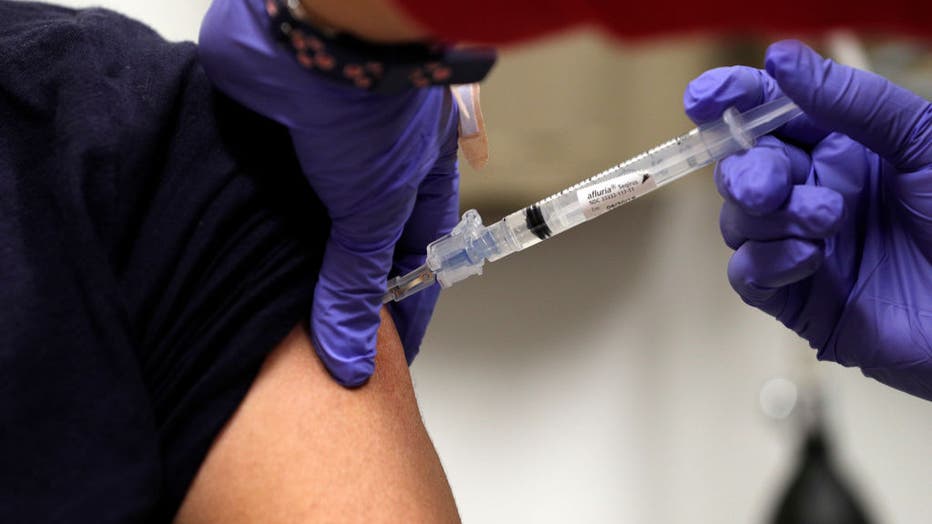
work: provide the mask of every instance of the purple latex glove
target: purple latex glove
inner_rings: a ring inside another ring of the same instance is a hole
[[[319,356],[336,380],[347,387],[361,385],[373,374],[379,312],[389,273],[406,273],[424,262],[426,245],[449,231],[457,222],[458,201],[457,140],[458,114],[449,89],[439,87],[408,91],[398,95],[375,94],[335,83],[302,68],[294,57],[272,40],[263,0],[215,0],[201,25],[200,55],[205,70],[219,89],[246,106],[288,127],[302,168],[311,185],[326,206],[332,222],[310,316],[310,331]],[[440,290],[437,285],[390,307],[409,363],[415,357]]]
[[[901,390],[932,401],[932,106],[928,101],[878,76],[827,61],[797,41],[782,41],[768,48],[765,72],[743,66],[711,70],[690,83],[683,98],[687,114],[698,123],[709,121],[731,105],[743,110],[785,94],[806,112],[752,149],[719,162],[715,182],[725,200],[719,221],[725,242],[735,250],[728,267],[729,281],[745,302],[777,318],[818,350],[818,358],[861,368],[864,374]]]

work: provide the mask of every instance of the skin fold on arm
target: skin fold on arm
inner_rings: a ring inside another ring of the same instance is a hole
[[[403,350],[389,315],[382,309],[375,373],[367,384],[357,389],[346,389],[332,380],[315,354],[305,327],[299,325],[272,351],[242,404],[214,443],[174,521],[180,524],[224,523],[367,522],[459,522],[455,502],[438,457],[421,420]]]

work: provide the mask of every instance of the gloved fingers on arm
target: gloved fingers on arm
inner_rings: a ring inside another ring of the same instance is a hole
[[[824,258],[824,249],[822,243],[793,238],[774,241],[747,241],[732,255],[727,272],[730,284],[746,303],[762,310],[775,317],[781,313],[788,296],[788,287],[814,274],[820,267]]]
[[[704,73],[689,83],[684,93],[683,99],[686,115],[698,125],[720,118],[723,112],[730,107],[735,107],[740,111],[744,111],[780,97],[784,95],[776,81],[763,70],[744,66],[714,68]],[[773,135],[804,145],[815,145],[829,133],[811,121],[805,114],[792,120],[776,131]]]
[[[377,274],[387,268],[387,264],[377,264],[368,254],[352,252],[331,237],[327,244],[321,269],[315,291],[310,320],[310,333],[317,353],[333,377],[344,386],[358,386],[366,382],[374,370],[376,332],[379,324],[378,312],[380,291],[364,278],[359,278],[365,269],[366,273]],[[355,268],[352,272],[346,268]]]
[[[410,212],[410,205],[406,211],[395,214],[401,220],[396,224],[385,224],[385,217],[394,215],[379,215],[371,219],[373,231],[358,233],[354,228],[344,228],[336,221],[333,226],[325,250],[311,312],[310,330],[315,349],[329,371],[339,383],[353,388],[366,382],[374,370],[376,333],[380,322],[379,313],[392,260],[395,243],[400,236],[404,220]],[[360,217],[352,217],[355,222]]]
[[[396,246],[392,274],[404,275],[425,263],[427,245],[451,231],[458,221],[459,187],[459,174],[454,161],[449,167],[433,170],[421,184],[414,209]],[[432,287],[398,302],[389,303],[389,310],[398,329],[408,362],[412,362],[418,351],[441,290],[438,283]]]
[[[768,48],[765,67],[784,93],[797,103],[814,123],[822,128],[843,133],[879,154],[904,171],[912,171],[932,163],[932,149],[928,148],[932,135],[932,103],[913,93],[877,75],[838,64],[822,57],[800,42],[791,40],[775,43]]]

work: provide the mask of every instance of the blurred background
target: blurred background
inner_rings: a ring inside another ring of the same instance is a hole
[[[813,349],[773,320],[741,303],[726,281],[725,268],[730,253],[717,234],[719,200],[707,169],[538,246],[486,267],[486,274],[445,291],[413,373],[421,408],[466,522],[576,522],[723,523],[772,522],[790,484],[797,480],[806,430],[817,417],[825,428],[833,473],[874,523],[928,523],[932,510],[932,405],[866,379],[857,371],[815,361]],[[681,95],[688,81],[708,68],[741,63],[760,67],[766,43],[787,35],[748,35],[728,38],[694,37],[614,44],[594,33],[575,32],[506,51],[481,92],[493,156],[481,174],[462,168],[462,209],[477,208],[488,223],[693,127],[682,112]],[[928,97],[932,94],[932,52],[915,44],[836,33],[806,41],[838,59],[882,73]],[[208,0],[58,1],[71,6],[104,5],[147,22],[171,40],[194,39]]]

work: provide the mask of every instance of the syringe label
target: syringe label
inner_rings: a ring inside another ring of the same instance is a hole
[[[653,178],[647,172],[641,171],[626,174],[577,190],[577,198],[587,219],[597,216],[623,205],[655,188],[656,184]]]

